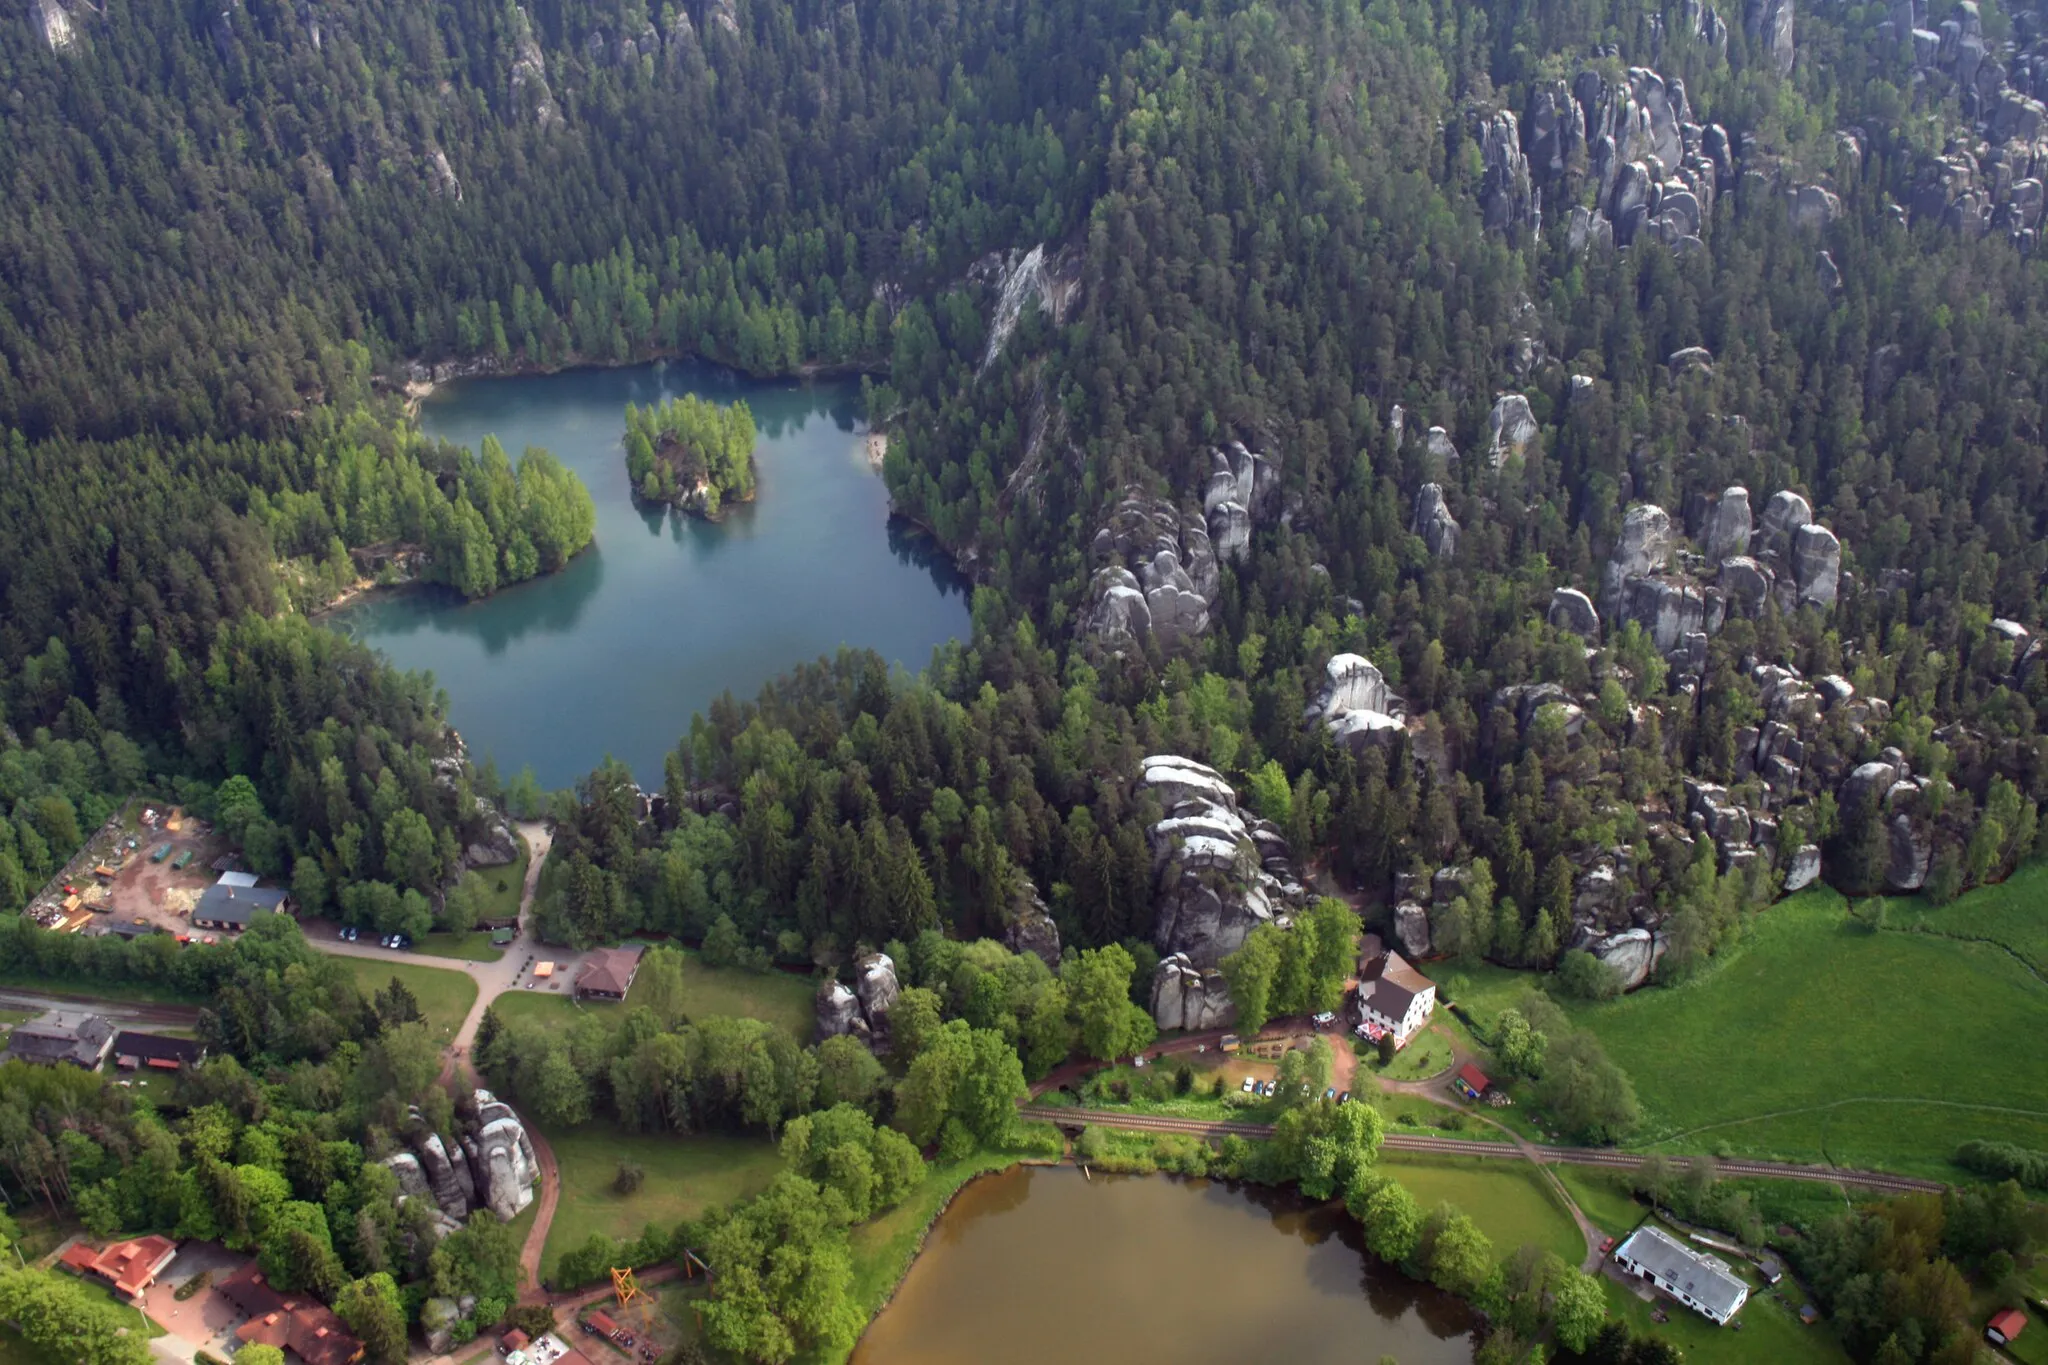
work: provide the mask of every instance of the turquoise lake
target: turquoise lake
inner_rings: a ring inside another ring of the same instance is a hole
[[[450,716],[477,762],[492,757],[507,778],[529,763],[549,789],[571,784],[609,754],[627,762],[645,787],[660,785],[663,760],[697,713],[726,690],[744,701],[778,673],[844,646],[867,648],[914,671],[926,666],[935,647],[970,633],[965,583],[920,533],[890,517],[884,483],[868,463],[854,383],[759,383],[696,364],[669,362],[636,367],[461,381],[441,388],[421,405],[420,424],[432,436],[471,446],[494,433],[514,459],[528,445],[548,448],[585,481],[597,506],[596,543],[561,572],[470,603],[439,587],[377,594],[326,619],[410,670],[429,670],[449,696]],[[716,525],[633,502],[623,456],[624,407],[686,394],[748,401],[759,430],[757,500]]]

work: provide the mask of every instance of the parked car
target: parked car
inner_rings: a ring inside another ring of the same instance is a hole
[[[1246,1077],[1241,1086],[1241,1091],[1247,1093],[1254,1091],[1257,1084],[1252,1078]]]
[[[1338,1104],[1350,1103],[1351,1097],[1350,1091],[1346,1090],[1341,1092],[1338,1098]]]
[[[395,935],[394,946],[402,950],[409,949],[412,945],[412,941],[409,936],[403,934]]]
[[[1335,1100],[1337,1091],[1332,1087],[1324,1090],[1323,1098],[1327,1101]]]
[[[1264,1084],[1262,1093],[1266,1097],[1273,1097],[1277,1092],[1277,1083],[1273,1081],[1268,1081]]]

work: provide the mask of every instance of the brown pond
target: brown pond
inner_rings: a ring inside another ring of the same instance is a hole
[[[1182,1365],[1243,1365],[1268,1361],[1299,1365],[1357,1365],[1391,1354],[1404,1365],[1470,1365],[1477,1316],[1461,1302],[1384,1266],[1364,1252],[1355,1223],[1336,1206],[1312,1207],[1290,1193],[1160,1177],[1094,1177],[1070,1168],[1018,1167],[966,1187],[939,1221],[893,1302],[874,1322],[853,1355],[853,1365],[1120,1365],[1156,1359]]]

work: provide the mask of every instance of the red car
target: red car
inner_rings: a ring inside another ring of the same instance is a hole
[[[1601,1244],[1599,1250],[1601,1256],[1604,1257],[1612,1251],[1616,1244],[1616,1238],[1609,1236],[1604,1239]]]

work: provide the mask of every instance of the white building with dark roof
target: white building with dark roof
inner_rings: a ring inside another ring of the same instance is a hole
[[[1719,1258],[1694,1249],[1657,1227],[1645,1224],[1630,1235],[1614,1252],[1614,1260],[1623,1270],[1639,1276],[1720,1326],[1727,1324],[1746,1302],[1750,1287]]]
[[[1357,996],[1359,1021],[1355,1031],[1374,1041],[1391,1032],[1397,1047],[1403,1047],[1431,1018],[1436,998],[1436,984],[1413,967],[1402,955],[1393,951],[1371,952],[1378,939],[1368,938],[1368,959],[1361,970]]]

